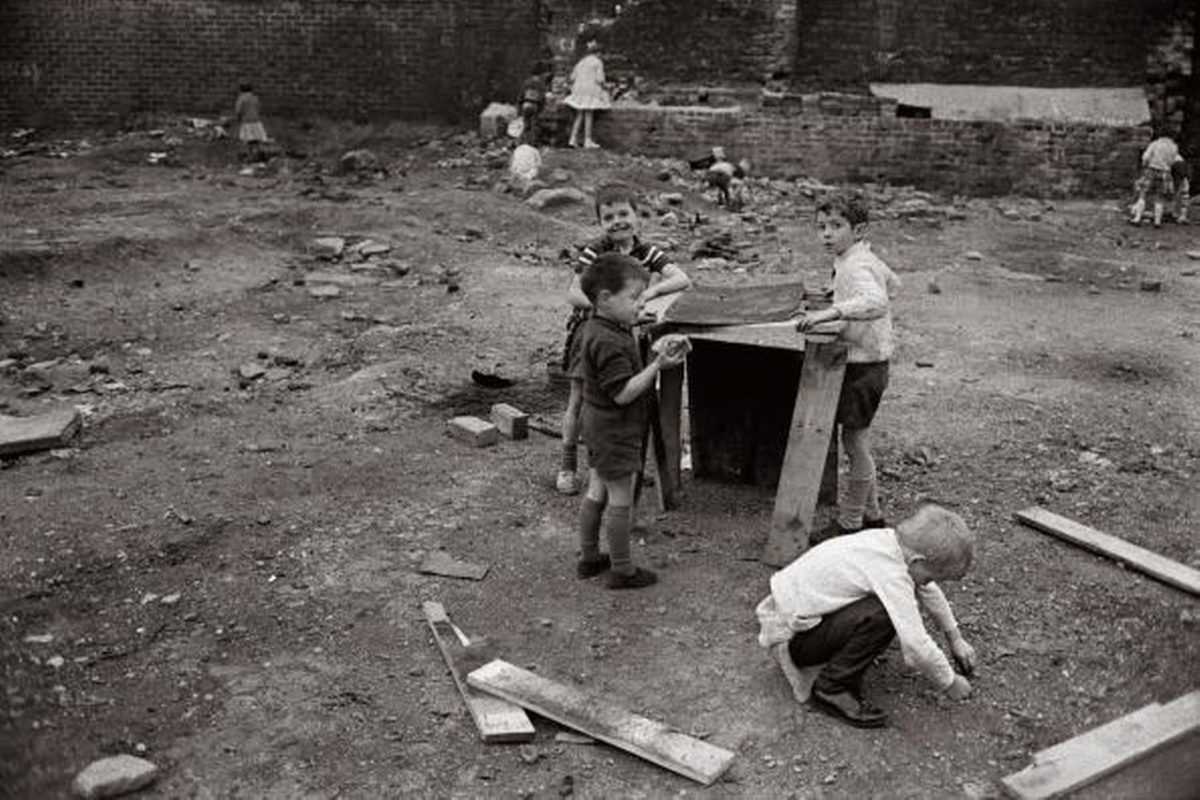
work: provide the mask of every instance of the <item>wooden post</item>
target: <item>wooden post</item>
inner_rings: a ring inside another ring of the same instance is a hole
[[[677,507],[682,486],[681,471],[681,425],[684,366],[662,371],[659,377],[659,387],[658,416],[662,447],[661,457],[656,454],[657,478],[661,484],[662,510],[670,510]]]
[[[846,345],[829,336],[811,336],[806,338],[805,355],[767,543],[761,561],[773,566],[784,566],[807,549],[823,475],[828,460],[829,446],[835,426],[836,411],[846,364]]]

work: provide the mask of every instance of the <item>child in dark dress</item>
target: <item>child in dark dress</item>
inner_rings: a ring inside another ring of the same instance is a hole
[[[582,326],[580,343],[583,378],[582,424],[589,457],[588,486],[580,507],[580,535],[581,557],[576,569],[579,578],[590,578],[611,569],[606,582],[610,589],[637,589],[654,584],[658,579],[654,572],[633,565],[629,547],[635,474],[641,470],[643,434],[649,421],[645,394],[654,390],[659,371],[681,365],[687,352],[683,349],[666,348],[644,367],[632,328],[639,318],[648,277],[638,260],[628,255],[611,252],[600,254],[584,273],[580,283],[595,312]],[[599,553],[599,533],[606,510],[609,554]]]

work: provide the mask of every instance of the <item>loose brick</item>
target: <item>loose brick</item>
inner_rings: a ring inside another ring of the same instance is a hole
[[[500,431],[495,425],[473,416],[461,416],[451,419],[447,424],[447,432],[453,437],[477,447],[483,447],[496,444],[500,438]]]
[[[526,439],[528,435],[528,424],[529,418],[527,414],[506,403],[499,403],[491,406],[491,421],[499,429],[502,434],[511,439],[516,440]]]

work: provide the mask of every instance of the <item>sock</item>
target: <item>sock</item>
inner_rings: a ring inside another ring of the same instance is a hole
[[[599,558],[599,535],[604,507],[604,503],[593,500],[585,496],[580,503],[579,530],[581,557],[582,561],[593,561]]]
[[[564,441],[562,453],[561,471],[575,473],[578,467],[578,444],[573,441],[568,443]]]
[[[610,506],[605,530],[609,548],[612,572],[623,575],[630,575],[634,573],[635,569],[632,562],[630,544],[631,506]]]
[[[883,516],[878,498],[877,483],[876,479],[872,477],[864,508],[864,518],[869,518],[875,520],[881,519]]]
[[[874,493],[874,477],[865,479],[850,477],[847,481],[847,487],[844,499],[841,505],[838,521],[845,528],[852,529],[861,527],[868,497]],[[877,501],[876,503],[875,517],[879,517]]]

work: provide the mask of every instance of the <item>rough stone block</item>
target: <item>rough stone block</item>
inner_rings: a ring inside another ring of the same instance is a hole
[[[527,414],[506,403],[498,403],[491,406],[491,418],[492,422],[502,434],[511,439],[516,440],[526,439],[528,435],[528,424],[529,418]]]
[[[81,423],[81,415],[76,408],[66,408],[34,417],[22,418],[0,415],[0,456],[14,456],[30,452],[63,447],[79,430]]]
[[[128,755],[102,758],[93,762],[77,775],[73,783],[73,789],[76,794],[86,800],[115,797],[138,790],[154,782],[159,775],[159,768],[150,761]]]
[[[447,432],[453,437],[477,447],[483,447],[496,444],[500,438],[499,429],[494,425],[476,417],[468,416],[460,416],[450,420],[447,425]]]

